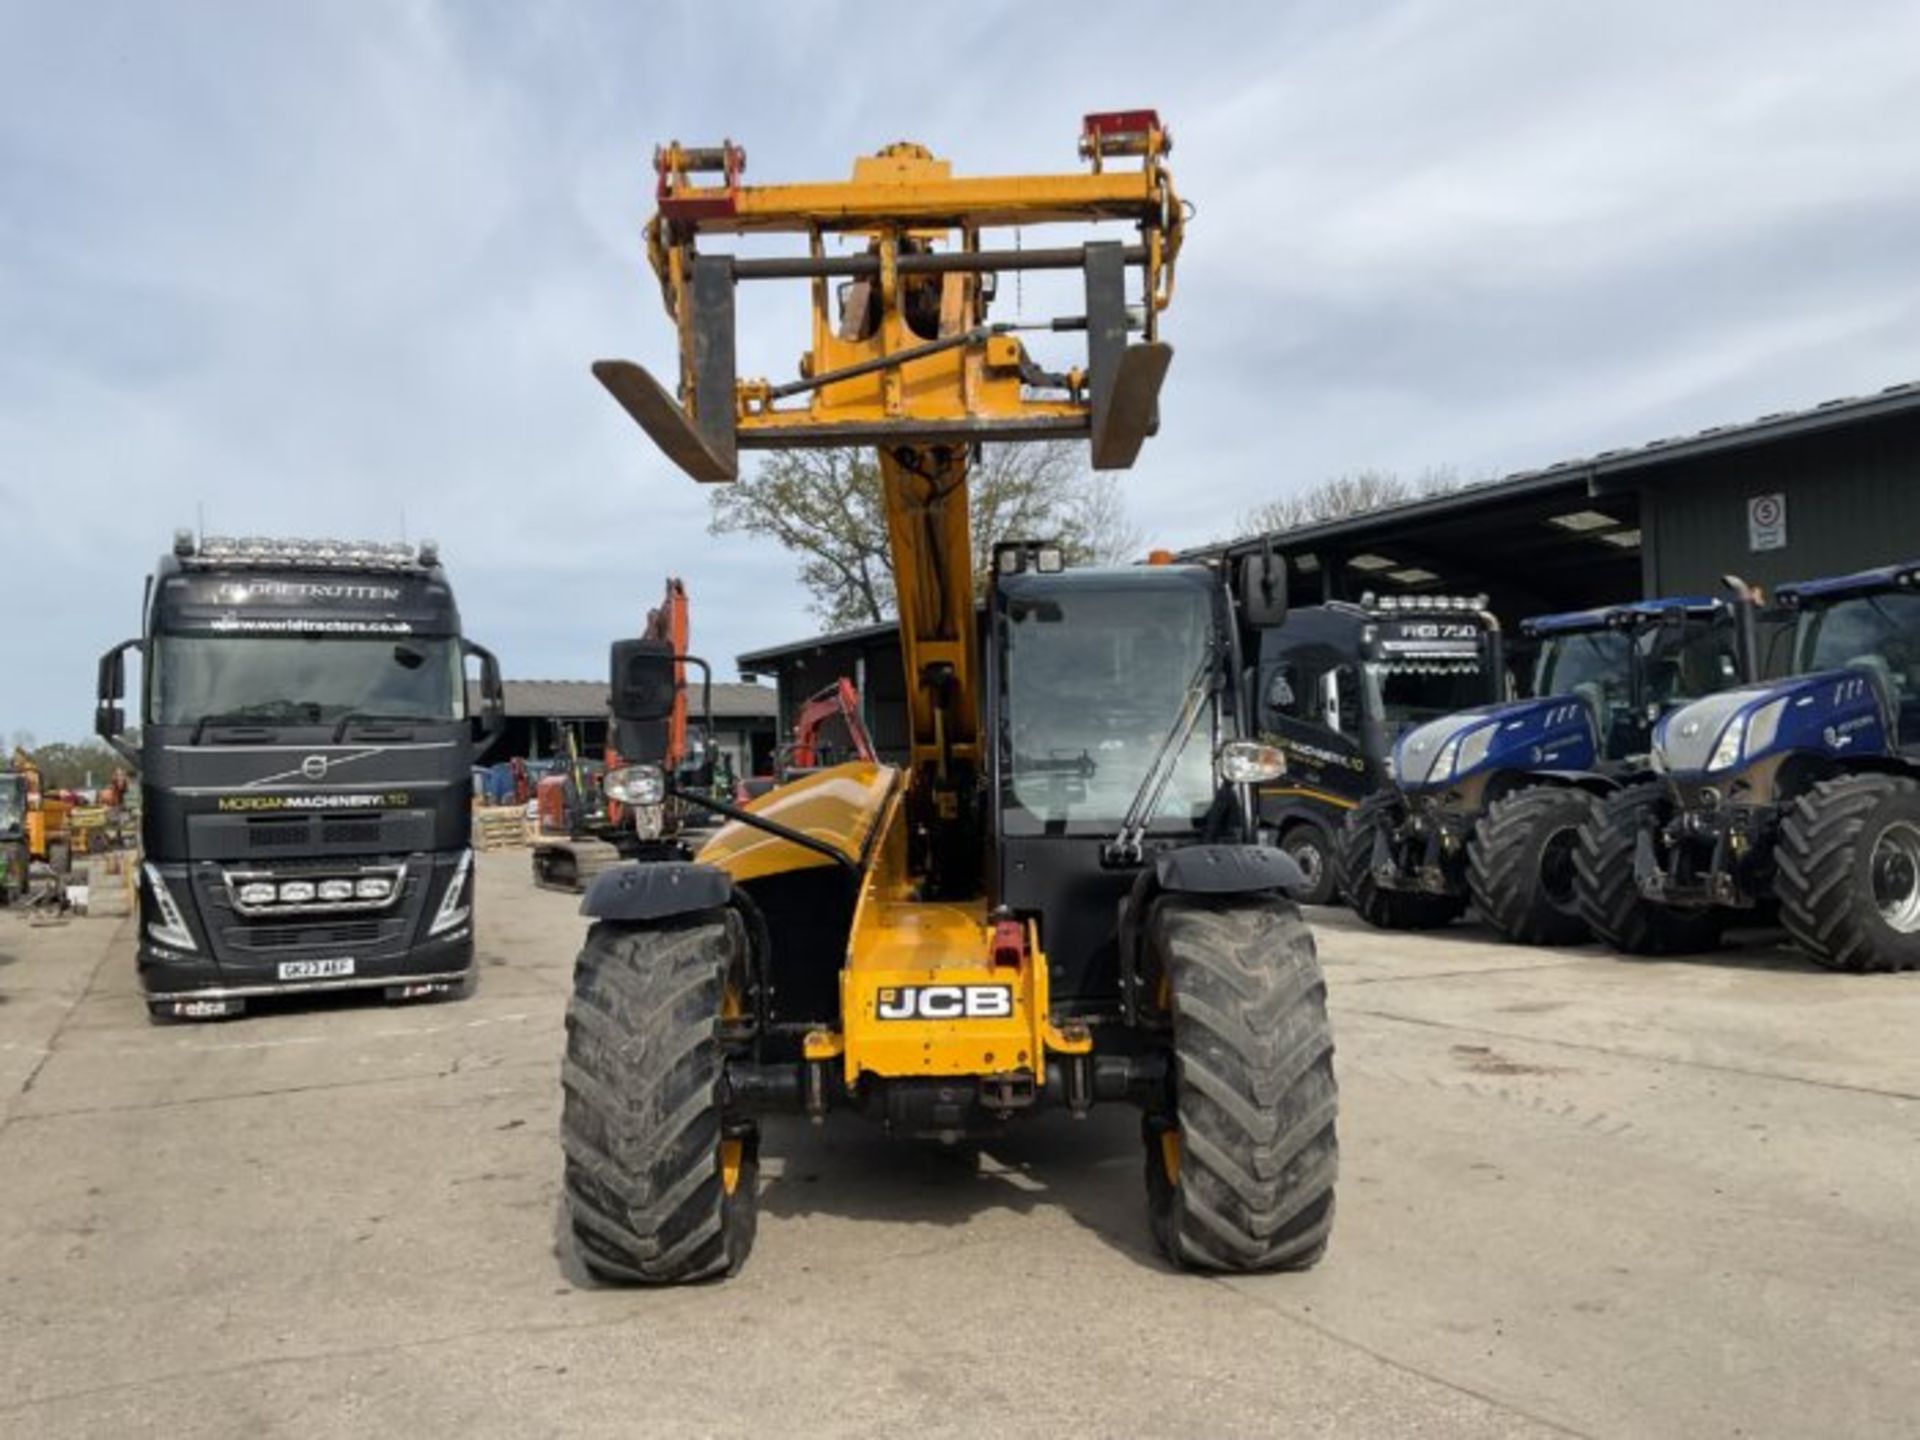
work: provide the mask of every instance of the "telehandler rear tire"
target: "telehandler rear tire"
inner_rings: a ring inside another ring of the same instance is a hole
[[[726,1114],[722,1099],[725,1059],[721,1024],[745,961],[744,925],[732,911],[712,911],[642,924],[596,923],[578,957],[568,1011],[562,1123],[568,1212],[580,1259],[596,1278],[616,1283],[675,1284],[731,1275],[745,1262],[756,1225],[757,1131]]]
[[[1390,825],[1401,802],[1392,792],[1380,792],[1368,797],[1348,815],[1339,843],[1341,887],[1352,909],[1372,926],[1393,930],[1422,930],[1443,928],[1459,918],[1468,906],[1466,897],[1389,889],[1380,884],[1373,871],[1374,838]]]
[[[1311,934],[1295,905],[1283,901],[1177,896],[1159,900],[1149,920],[1147,940],[1161,979],[1172,1030],[1171,1104],[1145,1117],[1146,1176],[1153,1232],[1170,1259],[1188,1269],[1231,1272],[1308,1269],[1323,1256],[1332,1229],[1337,1161],[1337,1094],[1323,980]]]
[[[1722,913],[1709,909],[1686,909],[1654,903],[1642,897],[1635,878],[1634,859],[1639,834],[1650,810],[1662,801],[1666,790],[1658,781],[1624,788],[1595,802],[1581,828],[1574,857],[1576,904],[1594,937],[1620,953],[1651,956],[1707,952],[1718,947],[1724,923]]]
[[[1555,785],[1535,785],[1496,800],[1475,828],[1468,846],[1468,881],[1473,903],[1482,919],[1508,941],[1526,945],[1555,946],[1579,944],[1588,937],[1588,927],[1577,908],[1573,859],[1581,826],[1595,802],[1584,790]]]
[[[1920,968],[1920,784],[1900,776],[1864,774],[1821,781],[1786,809],[1777,849],[1779,917],[1795,943],[1824,968],[1855,973],[1882,973]]]

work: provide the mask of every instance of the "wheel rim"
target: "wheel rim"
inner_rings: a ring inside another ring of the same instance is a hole
[[[1159,1152],[1163,1173],[1169,1184],[1178,1184],[1181,1165],[1181,1142],[1178,1130],[1170,1125],[1159,1133]]]
[[[739,1184],[744,1164],[744,1144],[741,1140],[732,1138],[721,1141],[719,1154],[720,1174],[724,1192],[729,1195],[734,1194]]]
[[[1325,871],[1326,859],[1320,846],[1311,839],[1306,839],[1289,846],[1288,850],[1302,871],[1308,889],[1318,889]]]
[[[1883,919],[1892,930],[1904,934],[1920,931],[1920,828],[1907,821],[1897,821],[1885,827],[1875,841],[1870,863],[1873,897]]]
[[[1572,905],[1575,885],[1574,853],[1577,847],[1578,827],[1569,826],[1555,831],[1549,835],[1543,846],[1540,863],[1540,878],[1542,890],[1554,904],[1563,908]]]

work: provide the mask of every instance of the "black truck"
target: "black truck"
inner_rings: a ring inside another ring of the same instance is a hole
[[[458,611],[434,547],[364,542],[195,538],[182,532],[147,582],[142,637],[115,646],[100,659],[96,729],[139,770],[144,858],[139,889],[138,970],[150,1010],[159,1019],[197,1019],[239,1014],[251,998],[293,992],[373,988],[396,1000],[458,991],[471,973],[474,944],[470,766],[501,728],[502,688],[494,656],[461,636]],[[122,700],[127,650],[140,654],[139,734],[130,736]],[[469,715],[468,662],[479,668],[478,715]]]
[[[1360,604],[1337,602],[1289,609],[1278,622],[1257,626],[1247,646],[1260,665],[1255,710],[1259,738],[1285,751],[1287,772],[1259,790],[1261,824],[1298,863],[1306,880],[1300,900],[1330,904],[1339,893],[1338,849],[1347,814],[1385,785],[1394,742],[1406,731],[1459,709],[1504,698],[1502,637],[1483,597],[1431,595],[1367,597]]]

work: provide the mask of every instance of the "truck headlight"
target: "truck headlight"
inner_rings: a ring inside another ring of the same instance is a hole
[[[469,849],[462,852],[428,931],[429,936],[438,935],[466,921],[471,914],[471,907],[466,898],[473,852]]]
[[[1707,765],[1708,772],[1729,769],[1738,764],[1742,757],[1744,741],[1747,729],[1747,717],[1739,715],[1729,722],[1723,730]]]
[[[1286,772],[1285,754],[1277,747],[1253,741],[1239,740],[1224,744],[1218,754],[1218,770],[1225,781],[1235,784],[1259,784],[1279,778]]]
[[[610,798],[621,803],[633,806],[659,805],[666,798],[666,779],[660,767],[652,765],[637,765],[609,771],[603,782],[604,793]]]
[[[197,948],[190,930],[169,888],[154,864],[148,862],[143,867],[158,919],[148,921],[148,935],[157,942],[177,950],[193,951]]]

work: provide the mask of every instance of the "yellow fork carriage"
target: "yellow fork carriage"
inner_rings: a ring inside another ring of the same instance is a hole
[[[1332,1049],[1313,941],[1288,893],[1302,878],[1287,855],[1256,842],[1252,788],[1281,774],[1280,754],[1250,738],[1244,633],[1285,617],[1285,570],[1255,556],[1235,579],[1200,565],[1076,569],[1045,539],[996,542],[987,564],[985,629],[978,625],[967,482],[981,445],[1085,439],[1096,469],[1129,468],[1158,423],[1158,396],[1173,353],[1160,334],[1187,218],[1166,165],[1172,139],[1153,110],[1087,116],[1076,173],[965,178],[921,146],[899,142],[856,161],[850,181],[746,187],[740,147],[661,146],[647,252],[679,336],[680,368],[671,390],[632,362],[600,361],[594,374],[675,463],[703,483],[736,479],[743,449],[875,446],[897,593],[909,728],[902,764],[851,763],[803,777],[739,808],[657,765],[666,717],[701,661],[654,640],[616,642],[611,659],[617,750],[636,762],[606,778],[614,799],[654,805],[673,792],[726,818],[692,862],[627,866],[600,876],[582,902],[592,920],[569,1007],[563,1126],[570,1219],[583,1261],[602,1278],[665,1284],[732,1272],[752,1245],[761,1118],[860,1109],[903,1136],[975,1144],[1031,1112],[1127,1101],[1141,1108],[1150,1222],[1177,1263],[1226,1270],[1302,1268],[1318,1260],[1330,1236],[1336,1151]],[[734,302],[743,283],[802,282],[811,290],[810,338],[795,378],[777,383],[736,374]],[[1005,276],[1068,271],[1079,280],[1075,314],[995,319]],[[803,235],[804,254],[744,257],[699,249],[710,234]],[[1080,352],[1064,367],[1028,351],[1034,333]],[[1076,244],[1028,244],[1029,228],[1076,226]],[[1087,238],[1116,222],[1130,237]]]

